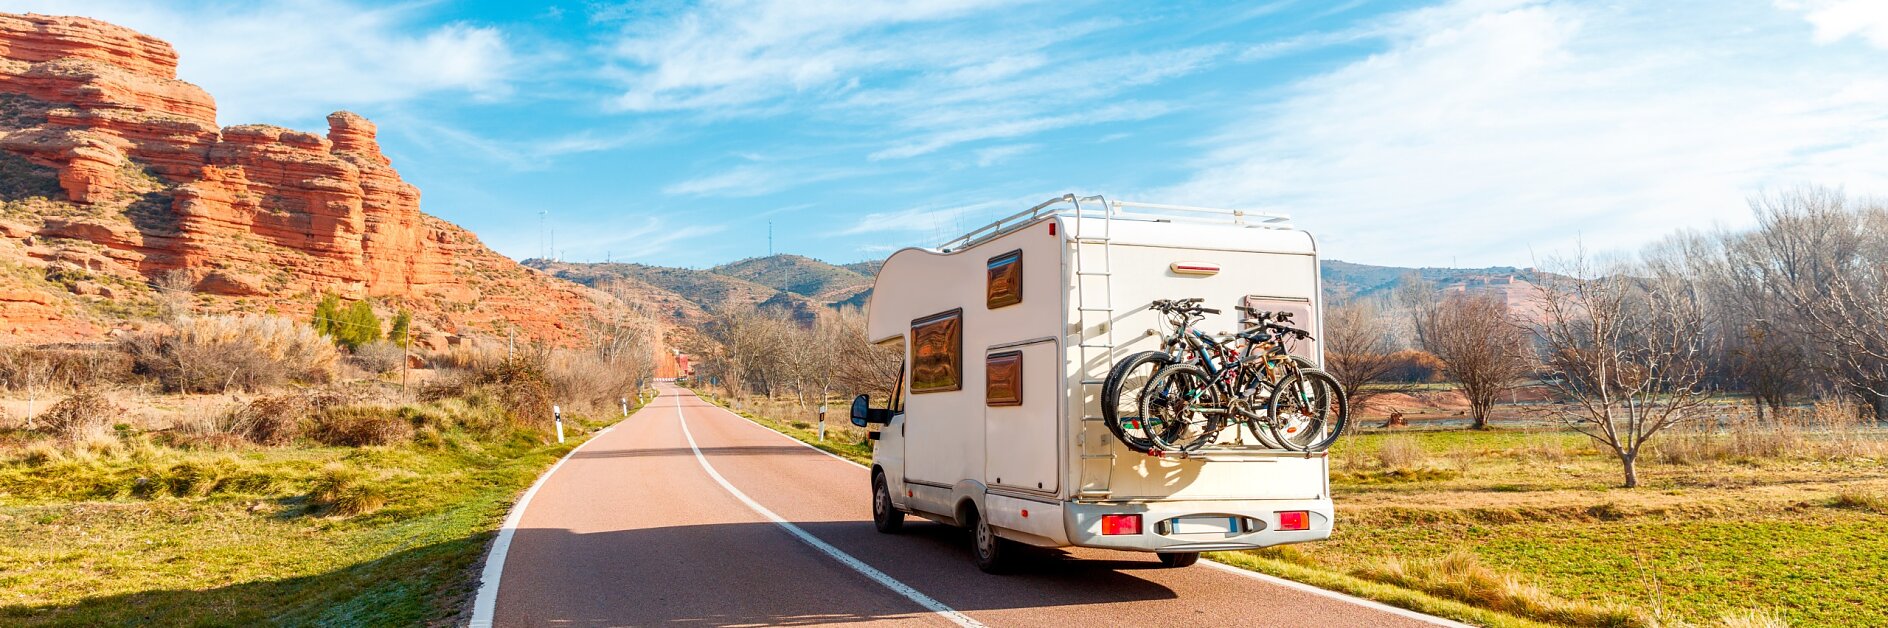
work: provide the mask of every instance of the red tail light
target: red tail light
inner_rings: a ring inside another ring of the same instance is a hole
[[[1136,535],[1141,534],[1141,516],[1137,514],[1129,515],[1103,515],[1102,520],[1102,535]]]
[[[1309,530],[1309,511],[1284,511],[1278,513],[1278,524],[1277,529],[1283,531],[1296,531]]]

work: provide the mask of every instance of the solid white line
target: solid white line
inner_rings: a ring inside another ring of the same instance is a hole
[[[488,553],[480,578],[480,583],[474,604],[472,617],[468,625],[472,628],[490,628],[493,624],[497,594],[510,543],[525,511],[536,493],[557,470],[576,453],[620,425],[620,421],[594,434],[562,457],[529,487],[510,511]]]
[[[1325,597],[1395,615],[1440,626],[1446,626],[1454,628],[1472,628],[1470,625],[1333,591],[1302,583],[1234,566],[1208,560],[1200,563],[1208,567],[1288,588]]]
[[[839,549],[821,540],[763,506],[735,487],[713,467],[702,453],[690,431],[677,394],[675,404],[676,414],[685,436],[698,462],[711,478],[752,510],[780,526],[799,540],[885,587],[930,610],[944,619],[964,627],[980,627],[984,625],[851,556]]]

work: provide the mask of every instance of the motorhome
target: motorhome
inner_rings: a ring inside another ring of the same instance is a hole
[[[897,532],[908,514],[973,530],[975,561],[986,571],[1004,570],[1016,543],[1045,547],[1075,546],[1153,552],[1168,566],[1190,566],[1202,551],[1246,549],[1327,539],[1334,525],[1326,455],[1273,449],[1245,429],[1229,430],[1210,446],[1183,457],[1139,454],[1112,436],[1100,411],[1103,382],[1116,359],[1158,346],[1162,319],[1147,307],[1154,300],[1197,298],[1228,313],[1238,304],[1292,312],[1314,337],[1320,334],[1320,277],[1315,239],[1279,214],[1118,201],[1067,194],[973,231],[934,248],[907,248],[889,256],[878,274],[868,306],[868,340],[903,348],[904,367],[890,399],[855,399],[851,418],[876,438],[871,474],[875,523],[883,532]],[[1234,332],[1242,321],[1230,313],[1199,323],[1202,331]],[[1321,364],[1317,344],[1305,343],[1293,352]]]

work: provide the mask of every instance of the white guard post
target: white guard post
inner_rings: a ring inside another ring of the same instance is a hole
[[[560,444],[565,441],[560,406],[554,405],[553,407],[554,421],[556,430],[557,440]]]

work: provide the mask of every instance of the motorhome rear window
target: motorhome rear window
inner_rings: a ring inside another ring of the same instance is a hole
[[[913,320],[911,327],[912,349],[911,393],[917,394],[960,390],[962,386],[962,308]]]
[[[988,259],[987,308],[994,309],[1022,303],[1022,251],[1019,249]]]
[[[1022,351],[1008,351],[988,355],[986,359],[986,406],[1021,406],[1023,401],[1022,378]]]

